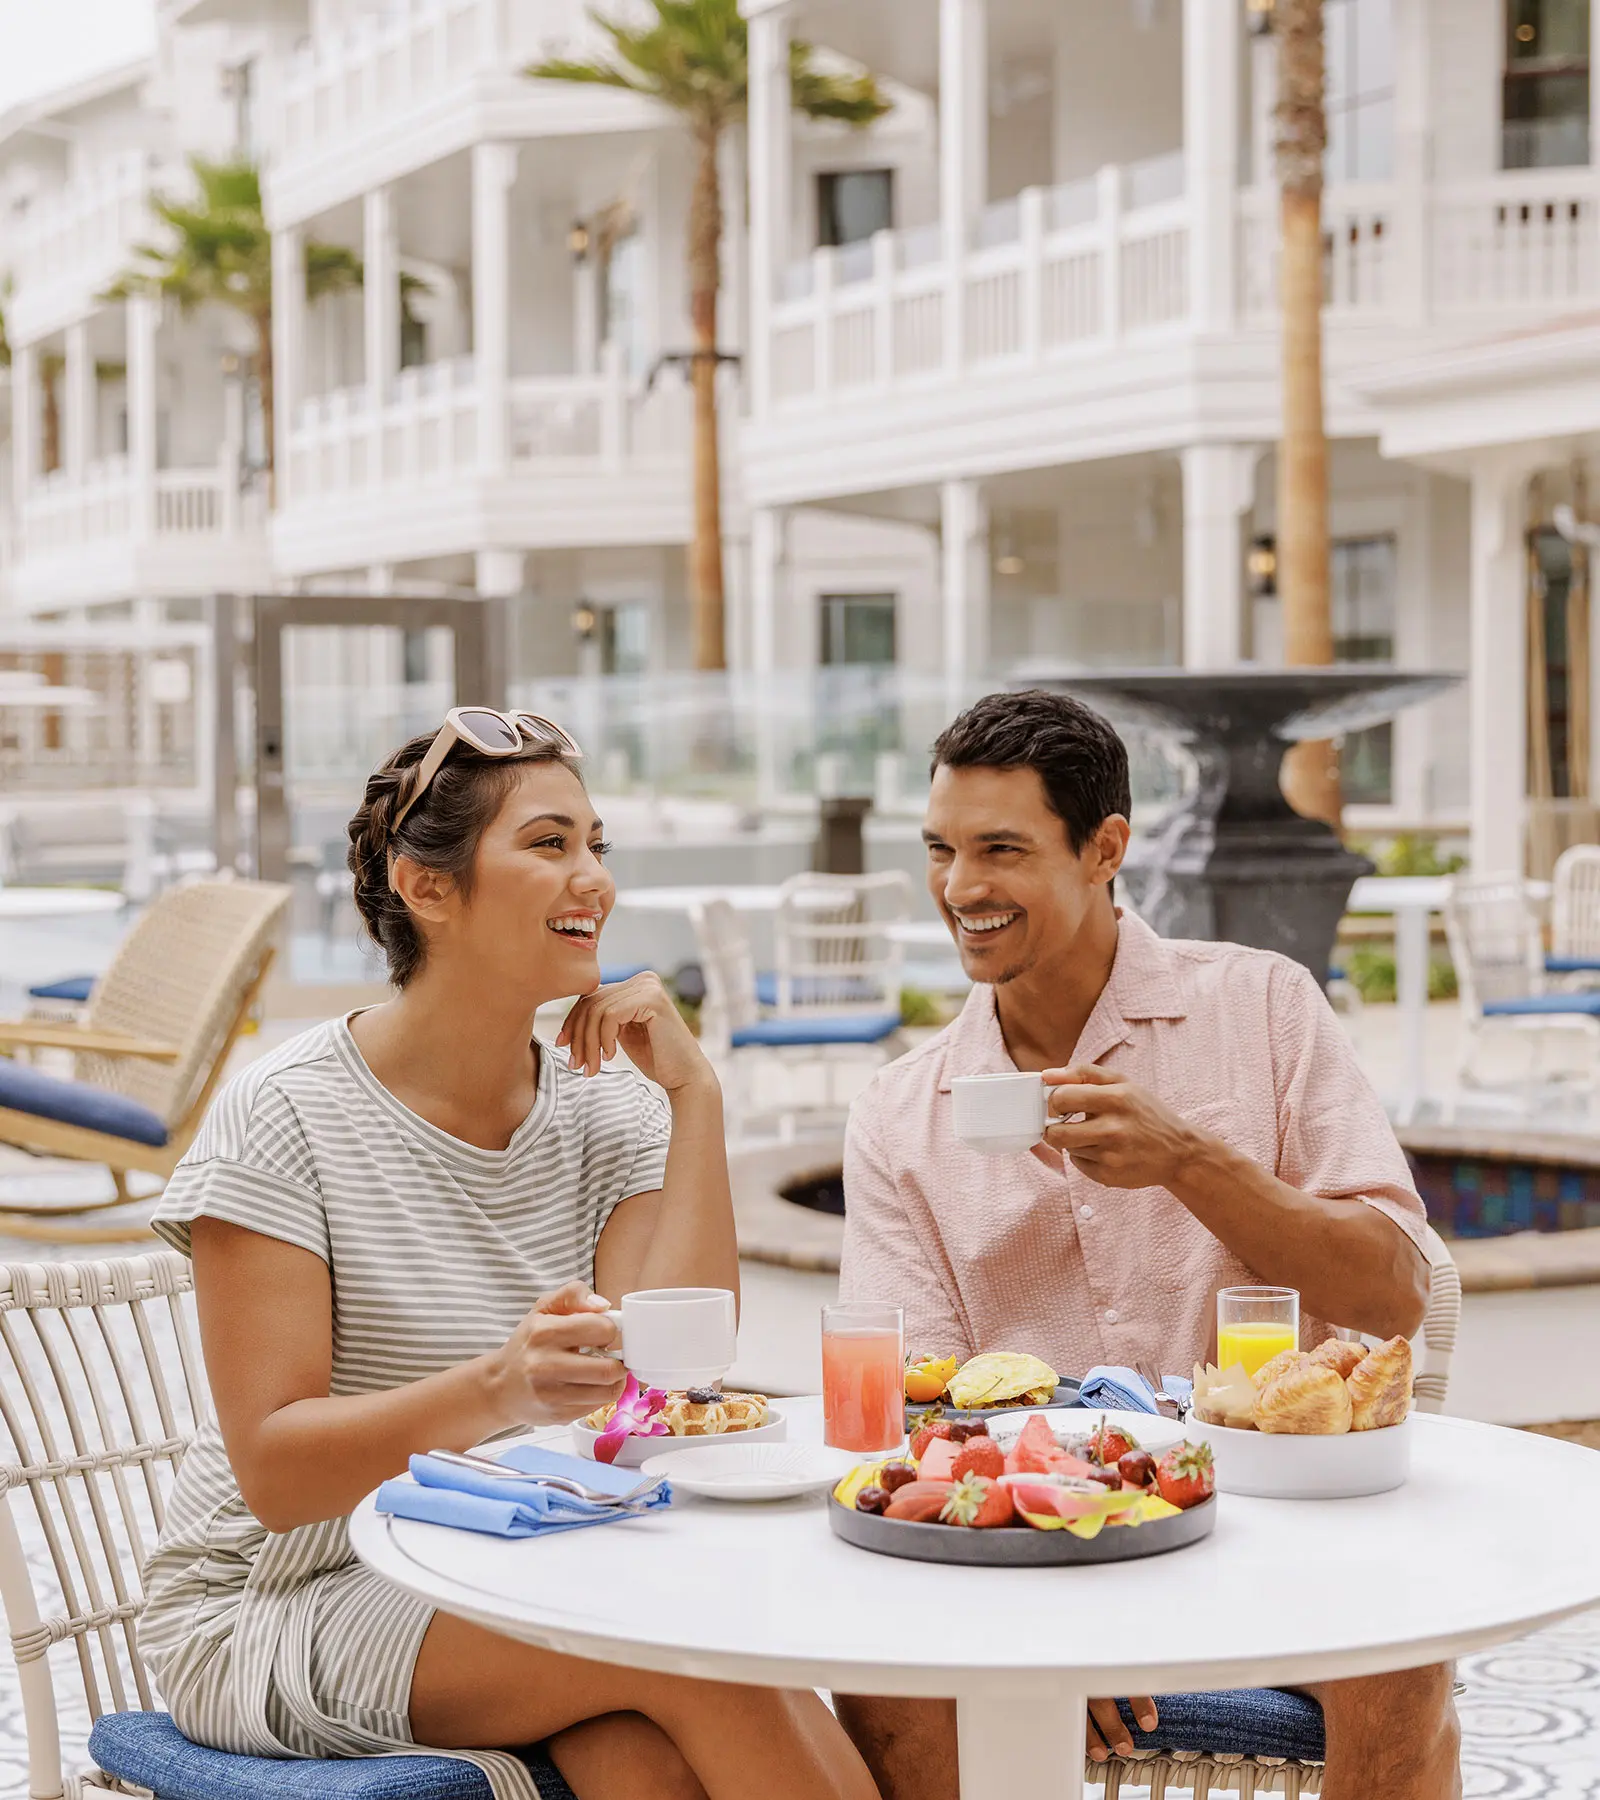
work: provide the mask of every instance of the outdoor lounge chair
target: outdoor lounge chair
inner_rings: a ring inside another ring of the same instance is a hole
[[[160,1528],[177,1466],[209,1405],[192,1322],[192,1269],[186,1258],[165,1251],[113,1261],[0,1266],[0,1596],[18,1672],[33,1797],[152,1794],[159,1800],[490,1800],[489,1780],[474,1764],[427,1754],[316,1761],[234,1755],[193,1745],[157,1705],[139,1650],[137,1625],[144,1603],[141,1568]],[[62,1767],[61,1712],[90,1732],[91,1767],[77,1778]],[[546,1800],[572,1799],[551,1763],[535,1751],[524,1754]],[[71,1645],[72,1659],[49,1654],[56,1645]]]
[[[210,881],[169,890],[132,927],[93,993],[81,1023],[28,1021],[0,1024],[0,1053],[23,1048],[74,1051],[74,1076],[68,1080],[0,1054],[0,1142],[42,1155],[102,1164],[111,1172],[115,1198],[74,1210],[91,1211],[128,1202],[127,1173],[135,1171],[166,1178],[188,1147],[265,981],[289,888],[244,881]],[[0,1213],[0,1232],[67,1243],[127,1241],[130,1227],[65,1225],[52,1213]]]

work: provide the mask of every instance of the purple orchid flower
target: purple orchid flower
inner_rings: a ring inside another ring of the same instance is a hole
[[[665,1391],[658,1388],[641,1389],[636,1377],[631,1372],[610,1420],[594,1444],[594,1458],[609,1465],[614,1462],[624,1442],[631,1436],[656,1437],[669,1434],[669,1427],[663,1415],[666,1397]]]

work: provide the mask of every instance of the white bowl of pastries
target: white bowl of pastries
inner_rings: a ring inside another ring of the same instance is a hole
[[[1290,1499],[1333,1499],[1381,1493],[1402,1485],[1408,1477],[1411,1457],[1412,1354],[1408,1341],[1397,1337],[1375,1348],[1332,1338],[1309,1352],[1283,1351],[1249,1378],[1240,1370],[1196,1369],[1195,1405],[1187,1425],[1187,1436],[1212,1445],[1218,1491],[1249,1496]]]
[[[613,1460],[616,1466],[640,1467],[646,1459],[665,1452],[733,1441],[741,1443],[785,1441],[786,1425],[784,1414],[771,1406],[766,1396],[707,1389],[668,1392],[663,1413],[667,1434],[626,1437]],[[614,1410],[609,1405],[574,1423],[571,1429],[579,1455],[594,1459],[595,1447]]]

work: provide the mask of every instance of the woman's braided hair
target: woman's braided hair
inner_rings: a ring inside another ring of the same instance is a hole
[[[426,943],[416,920],[390,882],[391,858],[401,853],[424,867],[449,875],[463,894],[470,897],[479,843],[518,779],[519,767],[528,763],[558,762],[581,780],[577,763],[552,742],[526,742],[518,755],[486,758],[465,742],[457,742],[425,792],[396,832],[393,824],[413,790],[416,771],[437,735],[430,731],[403,744],[368,778],[362,804],[349,822],[347,863],[354,880],[354,901],[367,934],[384,954],[391,983],[401,989],[417,974],[425,959]]]

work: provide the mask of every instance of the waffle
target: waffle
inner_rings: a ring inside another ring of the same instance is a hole
[[[671,1392],[667,1395],[662,1415],[672,1436],[724,1435],[758,1428],[767,1422],[768,1402],[765,1396],[695,1389]],[[585,1418],[582,1423],[591,1430],[602,1431],[610,1422],[615,1408],[608,1405]]]

